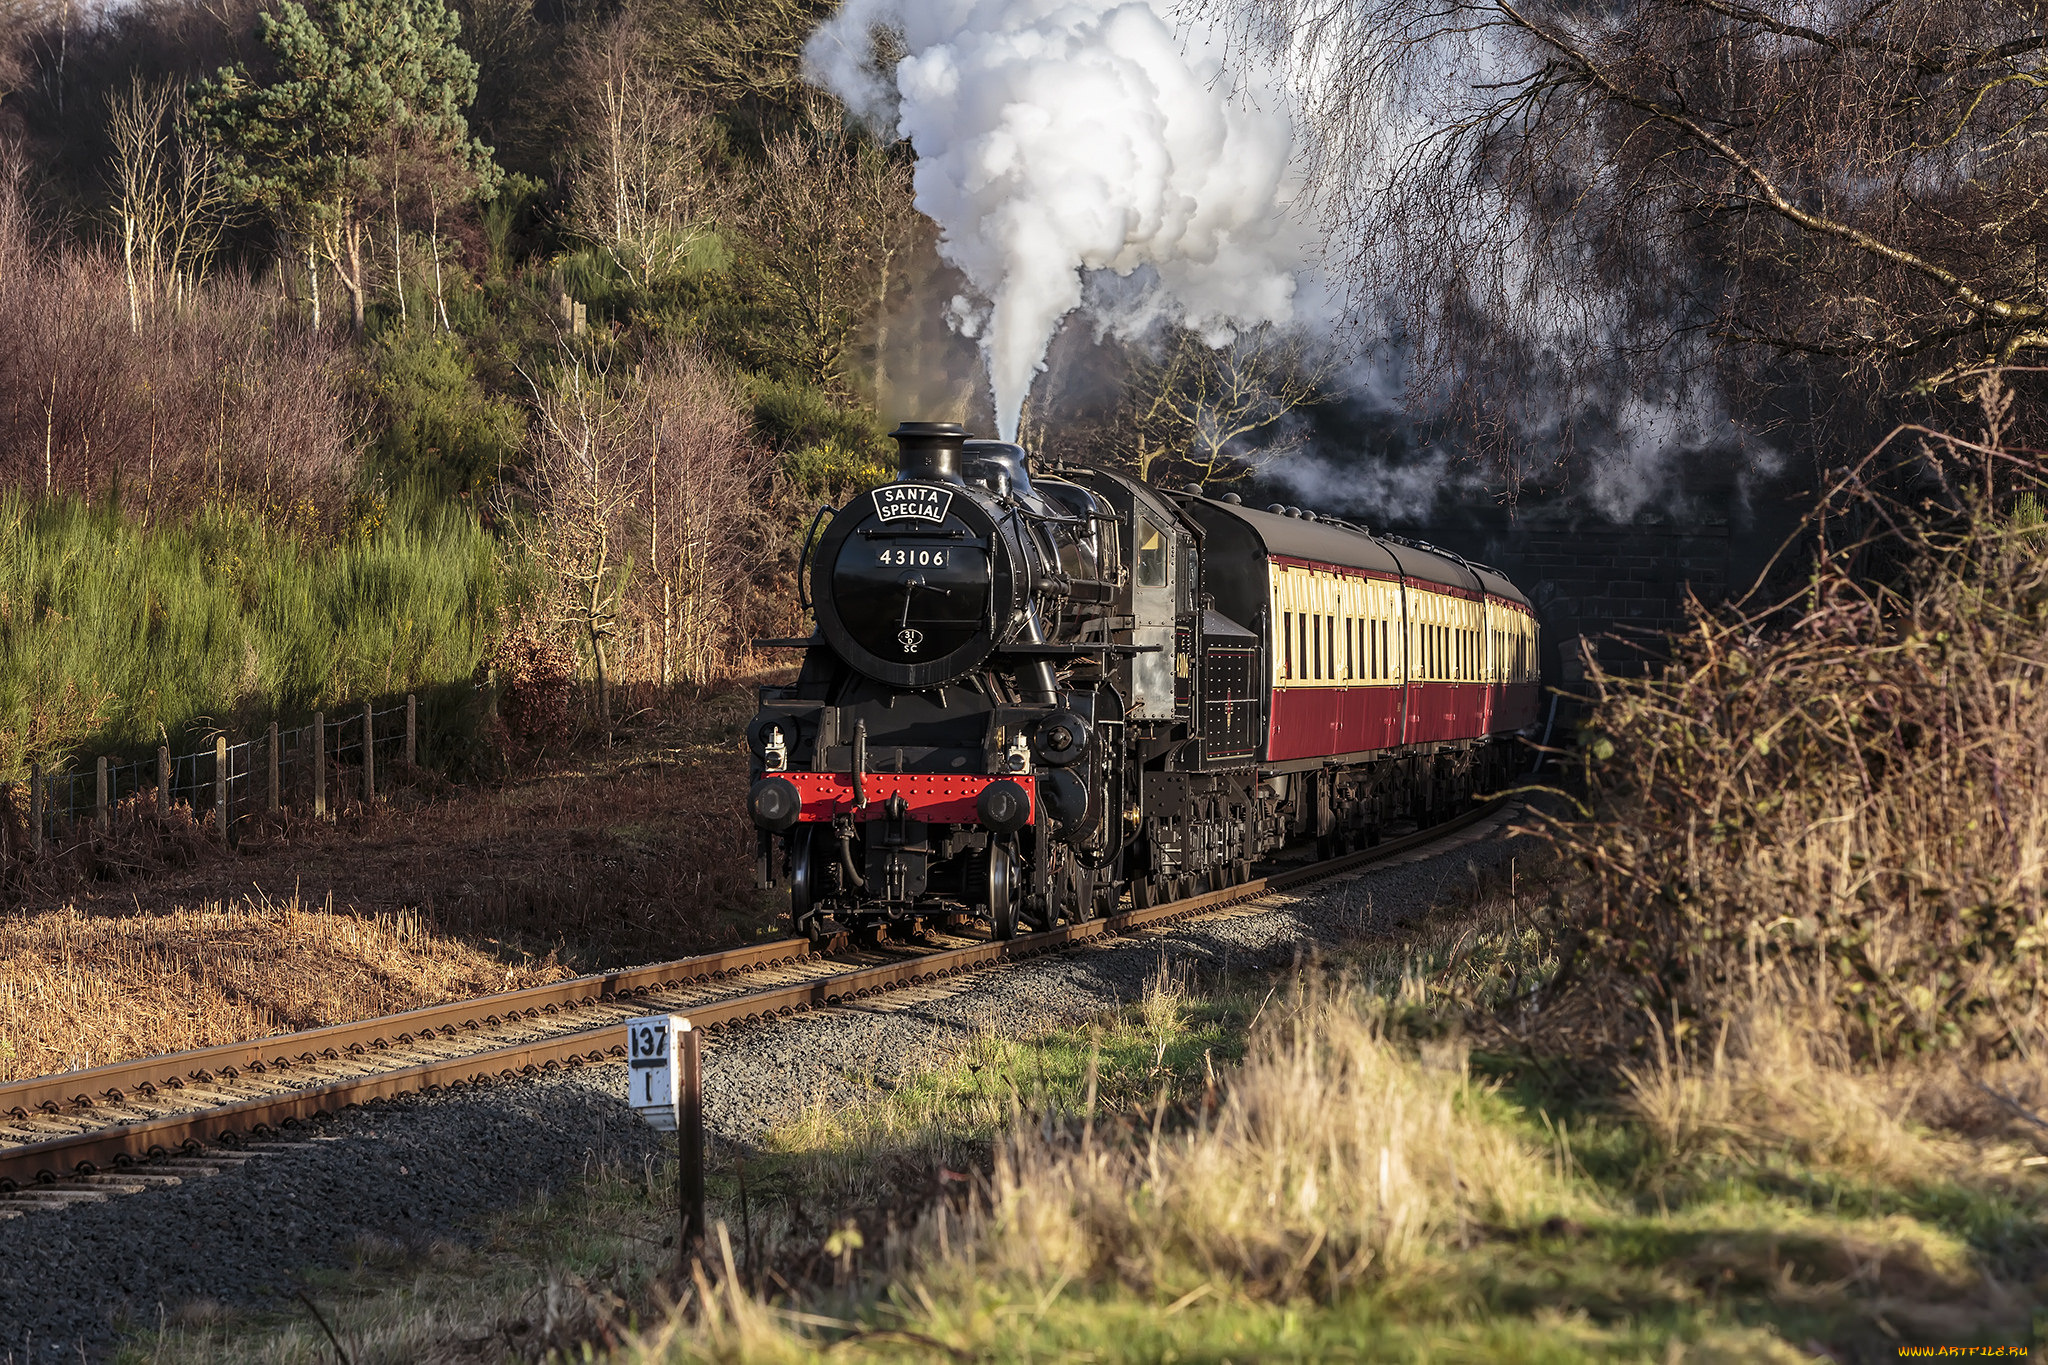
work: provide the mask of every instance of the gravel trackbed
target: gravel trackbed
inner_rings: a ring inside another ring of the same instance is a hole
[[[637,1163],[661,1145],[622,1102],[624,1066],[607,1066],[445,1096],[387,1101],[336,1116],[311,1140],[266,1145],[226,1159],[221,1174],[184,1177],[183,1183],[0,1221],[0,1365],[105,1359],[128,1327],[149,1325],[195,1300],[278,1308],[291,1300],[303,1269],[347,1264],[364,1241],[463,1240],[480,1220],[574,1179],[596,1161]],[[1160,933],[1094,942],[1073,951],[714,1037],[707,1053],[705,1110],[709,1148],[744,1144],[811,1105],[864,1098],[872,1084],[924,1070],[966,1046],[979,1031],[1028,1037],[1139,997],[1162,960],[1251,969],[1284,964],[1314,943],[1414,920],[1509,858],[1497,816],[1399,858],[1295,892],[1278,893]]]

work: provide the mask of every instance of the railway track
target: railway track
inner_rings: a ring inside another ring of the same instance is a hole
[[[1368,849],[1150,907],[1002,941],[938,932],[922,943],[823,956],[802,939],[789,939],[287,1035],[0,1084],[0,1216],[125,1193],[232,1166],[286,1130],[359,1103],[409,1093],[434,1093],[624,1058],[624,1020],[654,1012],[686,1013],[701,1030],[731,1027],[836,1006],[1182,920],[1416,851],[1503,812],[1504,798],[1411,835]]]

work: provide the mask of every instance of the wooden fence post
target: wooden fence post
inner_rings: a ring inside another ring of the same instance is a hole
[[[215,749],[215,821],[217,832],[224,842],[228,834],[229,819],[228,804],[228,744],[224,734],[216,736]]]
[[[279,813],[281,802],[280,776],[281,764],[279,726],[274,719],[268,726],[268,813],[274,816]]]
[[[103,832],[110,829],[111,823],[109,808],[109,771],[108,760],[104,755],[96,759],[96,787],[95,820],[96,826]]]
[[[366,804],[373,802],[375,797],[374,722],[373,703],[366,700],[363,709],[363,798]]]
[[[43,770],[39,762],[32,762],[30,766],[30,819],[32,827],[32,848],[38,855],[42,851],[44,840],[45,787]]]
[[[327,808],[324,712],[316,712],[313,718],[312,735],[313,810],[316,817],[325,817]]]
[[[677,1054],[680,1089],[677,1112],[679,1171],[679,1262],[685,1266],[705,1234],[704,1137],[702,1110],[702,1072],[701,1031],[690,1026],[689,1020],[680,1020],[672,1044]]]
[[[167,816],[170,802],[171,780],[171,760],[168,746],[159,746],[157,750],[157,797],[160,816]]]
[[[416,742],[417,717],[416,712],[416,698],[414,694],[408,694],[406,700],[406,721],[405,728],[404,761],[408,767],[416,766],[417,747]]]

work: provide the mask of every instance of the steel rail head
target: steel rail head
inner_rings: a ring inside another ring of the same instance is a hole
[[[410,1093],[438,1093],[567,1066],[598,1064],[625,1056],[625,1024],[621,1022],[386,1071],[199,1110],[0,1148],[0,1190],[67,1177],[171,1150],[310,1121],[365,1102]],[[1504,797],[1442,823],[1370,849],[1156,906],[1066,925],[1009,941],[992,940],[861,966],[818,979],[755,991],[687,1009],[693,1027],[708,1030],[789,1017],[801,1011],[839,1007],[886,992],[1053,952],[1084,941],[1124,935],[1339,874],[1433,843],[1505,808]],[[608,984],[600,999],[641,991],[683,963],[667,964],[535,989],[585,988],[593,980]],[[740,951],[767,954],[804,946],[794,940]],[[246,1045],[266,1051],[313,1034]],[[162,1065],[221,1051],[212,1049],[155,1060]],[[98,1072],[62,1077],[59,1094]],[[470,1010],[507,1001],[509,994],[465,1003]],[[368,1022],[384,1028],[395,1019],[416,1020],[425,1010]]]
[[[436,1032],[478,1027],[481,1022],[532,1009],[591,1003],[603,998],[783,964],[810,955],[807,940],[786,939],[642,967],[577,978],[301,1032],[115,1063],[86,1070],[0,1083],[0,1113],[21,1116],[56,1105],[69,1110],[90,1108],[109,1091],[142,1091],[142,1086],[182,1086],[188,1078],[216,1072],[335,1056],[349,1049],[382,1048],[391,1034],[433,1037]]]

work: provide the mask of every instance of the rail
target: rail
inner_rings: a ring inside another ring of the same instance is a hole
[[[1163,904],[999,941],[913,951],[883,962],[847,962],[812,956],[805,940],[792,939],[495,995],[349,1024],[0,1085],[0,1123],[85,1122],[84,1129],[0,1146],[0,1191],[87,1174],[242,1134],[258,1135],[366,1101],[408,1093],[428,1093],[624,1058],[624,1018],[645,1011],[646,998],[765,969],[797,972],[803,979],[675,1007],[701,1029],[730,1028],[834,1006],[1181,920],[1349,871],[1428,845],[1505,809],[1505,797],[1452,819],[1363,851],[1271,874]],[[399,1063],[266,1094],[107,1123],[94,1122],[93,1112],[168,1090],[231,1088],[251,1073],[373,1063],[372,1052]],[[604,1007],[616,1018],[418,1062],[406,1055],[421,1045],[535,1020]]]

